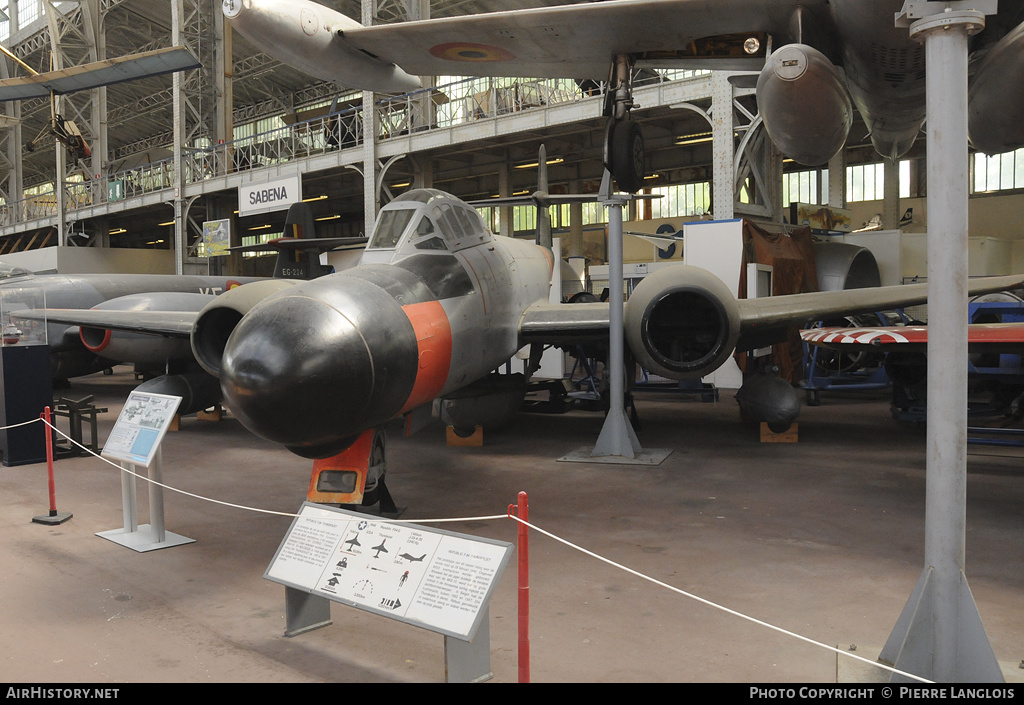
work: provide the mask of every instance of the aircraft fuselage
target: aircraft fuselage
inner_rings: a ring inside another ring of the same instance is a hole
[[[552,266],[550,251],[529,242],[490,235],[476,211],[450,195],[431,190],[415,190],[385,206],[359,267],[294,286],[264,300],[247,313],[227,340],[220,377],[225,399],[237,417],[252,431],[307,457],[327,457],[347,447],[359,433],[480,379],[511,358],[518,349],[518,324],[524,310],[533,303],[547,300]]]

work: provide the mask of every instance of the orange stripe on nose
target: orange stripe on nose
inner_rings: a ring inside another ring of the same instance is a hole
[[[432,400],[437,397],[446,382],[450,369],[452,349],[452,336],[450,324],[439,301],[430,301],[402,307],[413,326],[417,341],[418,353],[418,369],[413,389],[401,412],[403,413]]]

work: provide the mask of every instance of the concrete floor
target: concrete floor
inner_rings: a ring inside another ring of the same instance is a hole
[[[523,415],[505,431],[488,433],[483,448],[447,448],[439,422],[408,439],[389,429],[389,486],[407,519],[501,515],[521,490],[529,493],[531,520],[544,529],[677,588],[802,635],[873,659],[889,635],[923,567],[924,429],[892,421],[886,393],[825,395],[820,407],[804,407],[796,444],[761,444],[756,431],[741,425],[731,394],[714,403],[648,394],[638,396],[642,445],[674,451],[657,467],[557,462],[559,457],[594,442],[602,424],[600,414]],[[93,457],[56,462],[58,508],[75,516],[58,527],[30,522],[48,509],[45,464],[0,468],[0,641],[0,681],[25,683],[252,682],[440,682],[445,678],[442,636],[335,604],[332,626],[286,639],[283,587],[262,577],[291,519],[227,507],[167,492],[166,529],[196,540],[188,545],[140,554],[94,535],[122,526],[119,472]],[[531,542],[532,681],[834,682],[851,678],[835,654],[703,605],[535,534]],[[966,572],[993,648],[1010,680],[1017,680],[1024,653],[1024,452],[971,448]],[[213,424],[190,418],[164,440],[164,482],[198,495],[279,512],[295,512],[304,499],[310,463],[249,435],[232,417]],[[516,580],[514,561],[499,582],[491,607],[491,658],[495,683],[517,679]],[[100,440],[104,440],[133,382],[130,373],[77,381],[68,396],[92,395],[111,410],[102,417]],[[515,523],[503,519],[443,525],[453,531],[514,542]],[[139,487],[139,523],[148,523],[146,490]]]

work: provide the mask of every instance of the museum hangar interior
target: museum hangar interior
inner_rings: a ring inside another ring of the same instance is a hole
[[[525,490],[536,526],[612,561],[607,564],[535,532],[531,565],[532,678],[536,681],[874,682],[885,679],[854,657],[877,658],[919,577],[925,532],[926,428],[924,408],[882,380],[794,377],[803,402],[798,430],[776,435],[745,423],[733,398],[740,377],[727,374],[684,389],[642,372],[629,390],[632,423],[643,447],[668,451],[660,462],[638,465],[565,459],[597,441],[604,422],[599,375],[582,353],[556,356],[562,380],[558,408],[531,393],[523,410],[500,429],[484,427],[481,445],[459,443],[436,417],[408,436],[400,419],[388,421],[388,486],[404,520],[458,519],[443,529],[513,544],[517,526],[503,515]],[[38,274],[154,274],[270,277],[277,253],[254,247],[287,234],[285,209],[247,213],[239,198],[262,185],[297,180],[317,238],[367,238],[381,209],[415,189],[439,189],[466,201],[533,194],[544,177],[551,196],[598,193],[604,173],[606,84],[568,79],[433,77],[422,91],[388,96],[346,89],[288,66],[234,31],[216,2],[0,0],[0,43],[18,58],[0,60],[2,78],[69,67],[175,45],[187,45],[202,67],[73,93],[3,103],[0,133],[0,262]],[[214,413],[185,414],[164,437],[161,462],[167,490],[159,501],[139,488],[143,520],[165,501],[167,526],[195,543],[139,553],[96,536],[125,522],[120,470],[87,453],[72,453],[56,462],[57,503],[73,517],[58,525],[30,521],[50,504],[44,463],[11,464],[0,469],[4,534],[0,592],[13,613],[4,625],[13,648],[0,670],[9,683],[238,682],[441,682],[450,676],[442,635],[347,605],[333,605],[330,626],[288,637],[286,589],[264,576],[308,491],[312,461],[247,431],[227,402]],[[632,77],[633,119],[643,130],[646,170],[639,198],[623,206],[623,256],[627,294],[660,263],[683,260],[683,224],[740,220],[787,234],[812,213],[813,240],[856,244],[872,253],[883,286],[927,281],[927,142],[923,134],[898,161],[881,160],[862,121],[855,119],[844,149],[825,164],[809,168],[784,157],[765,134],[752,87],[724,72],[642,69]],[[1024,654],[1022,553],[1018,445],[968,444],[966,571],[991,648],[1007,681],[1017,680]],[[970,150],[969,274],[974,277],[1024,272],[1024,150],[990,155]],[[603,204],[566,201],[547,211],[562,254],[563,297],[609,286],[608,212]],[[498,683],[522,679],[520,613],[513,560],[489,594],[489,677]],[[52,389],[54,403],[88,400],[99,413],[85,440],[102,446],[142,374],[123,364]],[[498,0],[356,3],[323,3],[351,17],[381,24],[506,10]],[[533,242],[539,219],[536,205],[480,207],[492,233]],[[1020,422],[1014,385],[996,385],[1003,411],[990,426]],[[232,251],[213,255],[209,223],[226,222]],[[328,252],[323,262],[341,271],[350,260]],[[522,0],[516,10],[566,4]],[[927,308],[914,307],[907,318],[927,321]],[[317,400],[308,404],[348,406],[350,399]],[[617,570],[621,564],[658,582]]]

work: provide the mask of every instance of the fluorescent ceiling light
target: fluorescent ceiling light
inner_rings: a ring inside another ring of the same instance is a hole
[[[513,167],[519,169],[534,168],[539,166],[539,162],[531,162],[533,163],[520,164]],[[558,164],[563,163],[564,159],[560,157],[555,157],[550,159],[546,160],[546,165]]]

